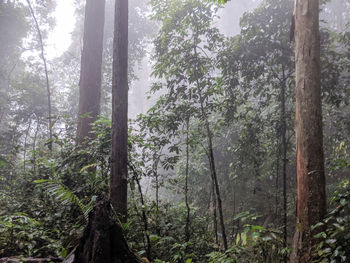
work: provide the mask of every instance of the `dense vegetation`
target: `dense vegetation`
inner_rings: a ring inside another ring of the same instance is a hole
[[[233,36],[225,35],[219,27],[219,14],[232,11],[241,1],[233,1],[228,5],[215,1],[183,0],[151,0],[148,4],[142,0],[129,0],[129,83],[128,172],[128,215],[126,223],[121,223],[130,247],[136,254],[157,263],[168,262],[285,262],[292,250],[292,240],[296,226],[296,212],[295,81],[294,44],[290,41],[291,21],[294,5],[292,0],[248,0],[258,8],[243,14],[240,21],[240,33]],[[0,149],[0,257],[19,256],[66,256],[75,247],[88,219],[88,215],[98,200],[109,195],[112,135],[111,112],[111,93],[113,46],[113,1],[107,1],[106,5],[100,117],[94,122],[90,140],[83,145],[77,143],[80,59],[84,5],[83,0],[75,3],[77,20],[70,47],[62,56],[48,61],[48,72],[45,71],[45,42],[53,26],[54,0],[32,1],[32,11],[21,1],[0,0]],[[350,2],[342,0],[329,0],[321,4],[321,78],[324,144],[328,213],[324,220],[312,228],[319,229],[314,250],[316,262],[349,262],[350,254],[350,148],[350,100]]]

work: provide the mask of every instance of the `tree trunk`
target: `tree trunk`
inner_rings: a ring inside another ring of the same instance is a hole
[[[123,234],[122,228],[116,223],[111,214],[111,206],[110,201],[102,200],[98,202],[93,211],[90,212],[88,225],[85,227],[84,232],[77,247],[71,252],[69,256],[65,259],[64,263],[137,263],[141,262],[130,250],[124,237]]]
[[[155,179],[155,188],[156,209],[156,231],[159,236],[161,231],[161,230],[159,226],[159,190],[160,186],[159,182],[158,165],[160,158],[160,157],[155,150],[153,157],[153,162],[152,167],[153,171],[153,175]],[[162,150],[159,150],[159,154],[161,151]]]
[[[24,175],[26,178],[26,159],[27,145],[27,141],[31,126],[32,122],[32,121],[30,118],[28,126],[26,130],[24,142],[23,157],[23,169]]]
[[[146,251],[147,259],[151,260],[151,244],[149,235],[148,224],[148,220],[146,208],[146,204],[144,198],[141,185],[139,178],[139,176],[135,168],[130,164],[129,165],[130,170],[133,172],[133,178],[136,182],[138,189],[138,190],[140,197],[142,214],[141,212],[141,218],[143,222],[144,226],[144,233],[146,241],[146,245],[145,249]],[[137,207],[135,204],[136,209],[137,211]]]
[[[113,65],[112,88],[112,149],[110,187],[110,198],[113,206],[119,215],[122,222],[125,222],[127,217],[127,176],[128,172],[127,165],[127,153],[128,131],[127,123],[128,119],[127,113],[128,111],[128,82],[127,78],[128,56],[128,0],[116,0],[115,9],[115,19],[113,51]]]
[[[281,150],[280,143],[279,137],[280,139],[280,128],[278,124],[276,134],[277,139],[276,160],[276,169],[275,188],[275,212],[276,216],[278,215],[279,211],[278,212],[279,208],[279,183],[280,165],[280,155]]]
[[[186,212],[186,216],[185,235],[185,240],[187,243],[190,239],[190,207],[188,197],[188,191],[189,171],[189,123],[189,119],[191,118],[187,117],[186,124],[186,159],[185,178],[185,196]]]
[[[215,192],[214,181],[212,177],[211,178],[210,198],[210,208],[209,206],[211,213],[212,211],[213,223],[213,229],[215,236],[215,240],[216,244],[219,244],[218,236],[217,221],[217,209]]]
[[[200,103],[201,109],[201,113],[204,120],[207,133],[208,147],[208,156],[211,175],[215,189],[214,188],[215,191],[217,203],[219,214],[220,225],[222,233],[222,236],[224,248],[226,251],[228,247],[223,214],[222,207],[222,202],[220,192],[220,188],[218,183],[215,165],[215,161],[214,157],[212,139],[212,134],[211,132],[207,114],[206,114],[203,103],[203,98],[200,89],[199,82],[197,81],[198,88],[199,92]]]
[[[50,151],[50,154],[52,151],[53,137],[52,129],[53,129],[52,121],[52,117],[51,96],[51,90],[49,82],[48,71],[46,59],[44,50],[44,46],[43,42],[42,35],[40,28],[30,1],[31,0],[27,0],[27,3],[31,13],[33,19],[35,23],[36,30],[38,35],[41,52],[41,58],[43,62],[45,72],[46,86],[47,90],[48,110],[48,120],[49,140],[48,147]]]
[[[319,0],[297,0],[294,13],[295,25],[295,49],[296,71],[296,127],[297,149],[297,182],[298,190],[297,213],[297,225],[293,243],[293,252],[291,256],[291,262],[307,263],[312,261],[312,247],[315,242],[313,236],[316,232],[311,230],[311,226],[322,220],[326,212],[326,202],[323,146],[321,96],[320,85],[320,49],[319,26]]]
[[[287,244],[287,144],[286,133],[287,129],[286,116],[286,105],[285,100],[286,86],[286,82],[284,66],[282,64],[282,72],[281,95],[281,132],[282,154],[282,164],[283,186],[283,229],[284,245],[286,248]]]
[[[32,151],[33,151],[32,159],[33,165],[33,175],[36,176],[36,146],[37,136],[39,131],[40,125],[40,120],[38,116],[36,116],[37,118],[36,117],[37,124],[36,129],[34,134],[33,145]]]
[[[85,8],[84,34],[83,43],[83,48],[81,60],[81,67],[79,89],[79,104],[78,115],[77,138],[77,143],[82,143],[86,137],[93,138],[92,129],[92,124],[96,119],[100,112],[101,80],[102,55],[103,51],[103,40],[105,9],[105,0],[87,0]]]

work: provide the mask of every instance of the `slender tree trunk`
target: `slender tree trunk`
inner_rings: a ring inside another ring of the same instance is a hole
[[[278,138],[277,142],[276,159],[276,171],[275,190],[275,212],[276,216],[278,215],[279,197],[279,184],[280,166],[280,150],[281,152],[280,145],[280,140],[279,142],[280,134],[280,128],[278,123],[277,133],[276,131],[276,137]]]
[[[190,118],[188,117],[186,121],[186,159],[185,178],[185,195],[186,213],[186,217],[185,236],[185,240],[187,243],[190,239],[190,207],[188,197],[188,191],[189,171],[189,124]]]
[[[142,215],[144,226],[146,239],[147,247],[147,257],[150,261],[151,259],[151,245],[150,238],[148,232],[148,221],[145,209],[145,204],[144,199],[140,182],[138,178],[136,176],[136,180],[138,188],[138,189],[140,196],[142,207]]]
[[[31,5],[30,0],[26,0],[31,13],[33,19],[35,23],[35,25],[39,39],[39,42],[41,50],[41,58],[43,62],[45,74],[47,92],[48,108],[48,122],[49,138],[49,142],[48,146],[51,153],[52,151],[52,146],[53,142],[52,131],[53,127],[52,122],[52,117],[51,96],[51,90],[49,82],[48,71],[46,59],[44,50],[44,46],[41,31],[37,20],[33,9]]]
[[[154,153],[153,158],[153,163],[152,168],[153,166],[153,173],[155,178],[155,182],[156,186],[155,185],[156,191],[155,195],[156,199],[156,231],[159,236],[161,231],[161,230],[159,226],[159,186],[160,188],[159,181],[158,167],[159,157],[156,153]]]
[[[100,112],[101,82],[101,74],[102,62],[104,29],[105,7],[105,0],[86,0],[85,13],[84,29],[83,48],[81,60],[81,67],[79,87],[79,106],[78,115],[77,138],[77,143],[82,143],[85,138],[93,138],[92,128],[92,124],[97,118]]]
[[[158,215],[159,209],[159,181],[158,174],[156,171],[154,172],[156,187],[156,211]]]
[[[297,226],[293,244],[294,249],[290,259],[292,263],[302,263],[311,262],[313,258],[312,253],[312,247],[315,242],[313,236],[318,229],[311,230],[311,226],[323,219],[326,212],[326,202],[323,146],[321,94],[320,85],[320,48],[319,25],[319,0],[297,0],[295,6],[294,16],[295,22],[295,49],[296,71],[296,127],[297,149],[297,183],[298,189],[297,212]]]
[[[150,261],[151,259],[151,244],[149,235],[148,230],[148,220],[146,210],[146,204],[144,200],[144,196],[142,190],[141,184],[139,178],[138,179],[138,174],[136,170],[133,166],[129,165],[129,166],[132,171],[134,175],[134,180],[136,181],[138,189],[140,195],[140,199],[142,207],[142,219],[144,226],[146,241],[146,245],[147,245],[146,249],[147,257]]]
[[[31,119],[28,125],[28,127],[26,131],[24,143],[23,159],[23,168],[24,176],[27,176],[25,175],[26,169],[26,159],[27,143],[28,135],[31,127],[32,121]]]
[[[236,214],[236,191],[235,187],[236,181],[234,181],[233,190],[233,213],[232,218],[234,218]],[[235,231],[236,225],[234,219],[232,222],[232,233],[231,237],[233,241],[235,236]]]
[[[39,117],[37,115],[37,123],[36,130],[34,135],[33,146],[33,174],[35,177],[36,173],[36,145],[37,137],[39,130],[40,125],[39,121]]]
[[[285,73],[283,65],[282,66],[282,74],[281,93],[281,132],[282,154],[282,164],[283,186],[283,227],[284,245],[286,248],[287,244],[287,169],[287,149],[286,130],[287,126],[286,119],[286,109],[285,100],[286,86],[286,82]]]
[[[202,95],[201,88],[202,88],[199,82],[198,76],[196,76],[196,82],[200,103],[200,108],[202,117],[205,122],[205,128],[207,133],[208,149],[208,156],[211,175],[214,183],[216,197],[219,214],[219,217],[222,234],[224,248],[226,251],[228,247],[226,234],[223,214],[222,207],[222,203],[218,181],[216,172],[214,154],[213,152],[212,135],[208,118],[207,114],[204,107],[204,99]],[[197,46],[199,42],[198,35],[198,27],[196,30],[196,34],[194,38],[194,51],[195,57],[198,57]],[[197,72],[202,71],[198,63],[197,65]]]
[[[211,178],[211,182],[210,199],[210,210],[212,211],[213,223],[213,228],[215,236],[215,240],[216,244],[219,244],[218,235],[217,213],[217,206],[216,201],[215,190],[214,181],[212,177]]]
[[[110,196],[111,202],[114,208],[119,215],[122,222],[125,222],[127,217],[127,177],[128,173],[127,164],[127,153],[128,131],[127,120],[128,122],[128,78],[127,74],[128,60],[128,0],[116,0],[115,7],[114,41],[113,46],[113,66],[112,89],[112,147],[111,166],[110,189]]]
[[[216,172],[214,155],[213,151],[212,136],[208,119],[208,117],[205,111],[203,103],[203,98],[200,90],[200,86],[198,86],[200,100],[201,110],[202,117],[204,118],[206,131],[207,131],[208,149],[208,156],[211,175],[212,176],[215,189],[215,191],[214,191],[216,195],[217,205],[219,213],[220,226],[221,228],[224,248],[226,251],[228,247],[223,214],[222,207],[222,203],[219,186]],[[197,85],[199,85],[198,81],[197,80]]]

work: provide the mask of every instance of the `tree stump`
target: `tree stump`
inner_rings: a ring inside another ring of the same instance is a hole
[[[116,223],[111,214],[111,203],[107,199],[100,200],[91,212],[90,211],[88,224],[85,228],[78,245],[62,263],[141,263],[142,261],[137,258],[130,250],[124,237],[122,229],[120,225]]]

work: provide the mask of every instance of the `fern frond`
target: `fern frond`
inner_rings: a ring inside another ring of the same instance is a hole
[[[88,205],[84,205],[84,204],[81,200],[76,194],[60,181],[56,179],[44,179],[40,180],[36,180],[35,182],[36,184],[44,186],[44,189],[47,194],[53,197],[58,201],[60,201],[62,205],[66,206],[67,205],[73,205],[71,204],[78,206],[86,222],[88,221],[88,215],[91,210],[92,210],[93,206],[94,205],[90,202]]]

